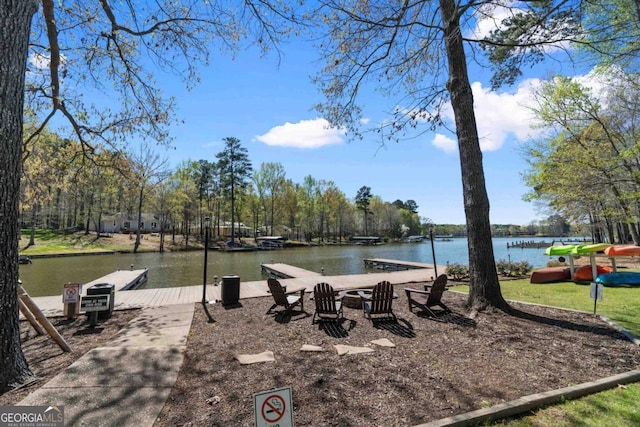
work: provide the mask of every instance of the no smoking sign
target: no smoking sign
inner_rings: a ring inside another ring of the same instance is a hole
[[[254,403],[255,427],[294,427],[294,422],[292,412],[292,398],[291,386],[278,389],[274,389],[254,394]]]
[[[64,304],[77,303],[80,301],[81,288],[81,284],[77,283],[64,283],[63,302]]]

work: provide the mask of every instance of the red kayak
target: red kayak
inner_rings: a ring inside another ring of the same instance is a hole
[[[573,278],[575,282],[588,282],[593,280],[593,273],[591,265],[584,265],[575,270]],[[597,274],[598,276],[602,274],[609,273],[613,272],[613,268],[608,266],[603,266],[597,265],[596,268]]]
[[[636,256],[640,255],[640,246],[630,245],[625,245],[623,246],[612,246],[604,250],[605,254],[609,256]]]
[[[570,281],[571,279],[570,268],[561,266],[559,267],[548,267],[539,269],[532,272],[530,279],[530,283],[548,283],[562,281]]]

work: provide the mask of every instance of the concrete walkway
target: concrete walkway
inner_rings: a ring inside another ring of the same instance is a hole
[[[194,303],[144,309],[140,315],[128,324],[104,346],[91,350],[62,372],[17,405],[64,405],[65,426],[105,426],[128,425],[140,427],[153,425],[174,385],[184,358],[188,335],[194,312]]]

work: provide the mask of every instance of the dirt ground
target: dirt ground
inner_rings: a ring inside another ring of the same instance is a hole
[[[253,394],[273,388],[292,386],[293,410],[296,426],[409,426],[430,421],[507,401],[527,395],[588,381],[639,368],[640,354],[637,347],[592,315],[528,305],[513,304],[518,311],[512,316],[501,313],[481,313],[474,321],[465,317],[464,296],[449,291],[443,299],[454,312],[435,319],[409,312],[402,286],[396,286],[399,297],[394,304],[397,321],[371,323],[358,309],[345,308],[343,322],[312,325],[313,301],[305,300],[305,311],[289,316],[270,315],[265,313],[273,301],[269,298],[241,300],[242,307],[227,309],[219,305],[208,306],[206,312],[198,303],[188,342],[186,358],[176,384],[155,426],[250,426],[254,424]],[[275,361],[241,366],[234,356],[240,354],[257,354],[268,350],[274,353]],[[336,344],[373,348],[371,353],[339,356],[334,348]],[[371,341],[385,337],[395,344],[395,348],[377,346]],[[322,352],[301,352],[304,343],[322,347]]]
[[[447,292],[442,300],[454,311],[436,319],[408,312],[403,286],[395,286],[399,297],[393,304],[397,321],[372,322],[364,318],[361,309],[344,308],[344,320],[338,323],[312,324],[313,302],[305,298],[304,312],[294,312],[292,316],[265,314],[272,303],[271,297],[242,300],[239,307],[225,308],[218,304],[203,307],[197,303],[184,362],[176,384],[155,426],[254,426],[253,394],[273,388],[291,386],[296,426],[409,426],[496,404],[534,393],[589,381],[638,368],[640,364],[639,348],[593,315],[529,305],[512,304],[518,310],[513,316],[502,313],[481,313],[474,321],[465,317],[464,295]],[[37,337],[26,321],[22,325],[23,347],[31,368],[40,380],[32,384],[0,396],[0,405],[15,404],[79,358],[83,353],[105,342],[139,312],[118,310],[111,319],[91,329],[83,316],[72,322],[58,317],[52,321],[73,349],[73,353],[64,353],[49,337]],[[275,361],[241,366],[234,356],[240,354],[255,354],[268,350],[274,353]],[[372,353],[337,356],[335,344],[372,348]],[[384,337],[396,344],[395,348],[379,346],[370,342]],[[322,347],[322,352],[301,352],[304,343]]]

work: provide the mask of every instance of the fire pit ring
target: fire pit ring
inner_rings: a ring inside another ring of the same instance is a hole
[[[341,291],[339,294],[342,298],[343,305],[346,307],[356,309],[362,309],[362,303],[359,291],[369,295],[373,294],[371,290],[359,289],[352,289],[354,290]]]

